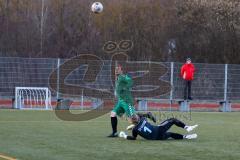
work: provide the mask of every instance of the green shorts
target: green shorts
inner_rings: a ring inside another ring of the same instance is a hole
[[[129,104],[122,100],[118,100],[118,101],[113,110],[111,110],[117,114],[117,115],[121,117],[124,113],[128,116],[126,117],[133,117],[131,116],[135,115],[135,109],[133,105]]]

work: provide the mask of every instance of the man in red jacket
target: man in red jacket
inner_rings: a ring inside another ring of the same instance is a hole
[[[188,99],[191,100],[192,100],[191,93],[191,82],[194,78],[195,67],[194,66],[191,62],[191,59],[189,58],[187,58],[186,62],[181,68],[181,76],[185,81],[184,96],[184,100]]]

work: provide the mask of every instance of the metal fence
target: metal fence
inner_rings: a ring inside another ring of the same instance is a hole
[[[68,96],[71,97],[82,97],[112,98],[114,95],[114,86],[115,81],[114,68],[120,62],[123,66],[133,78],[135,83],[133,89],[134,96],[137,97],[160,99],[167,99],[171,100],[183,98],[183,92],[184,84],[182,79],[180,76],[180,69],[183,63],[155,62],[143,61],[137,62],[105,60],[91,59],[84,59],[84,57],[69,59],[20,58],[7,58],[0,58],[0,98],[2,99],[14,97],[14,87],[49,87],[52,91],[52,95],[55,99]],[[218,101],[226,100],[237,101],[240,99],[240,65],[214,64],[203,64],[195,63],[196,72],[194,80],[192,84],[192,95],[195,100]]]

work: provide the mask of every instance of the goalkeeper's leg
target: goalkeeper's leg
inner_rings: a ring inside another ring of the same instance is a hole
[[[177,133],[167,132],[164,134],[164,139],[172,138],[175,139],[183,139],[184,137],[185,136]]]
[[[182,122],[181,121],[174,118],[169,118],[171,119],[168,119],[162,122],[159,126],[161,128],[162,132],[166,132],[173,126],[171,125],[175,125],[182,128],[185,128],[186,125]]]
[[[156,123],[156,119],[154,115],[150,112],[146,113],[137,113],[137,114],[140,118],[143,117],[151,119],[154,123]]]
[[[182,139],[196,139],[197,138],[197,134],[194,133],[194,134],[183,135],[181,134],[169,132],[166,132],[163,137],[162,140],[165,140],[170,138],[179,140]]]
[[[198,128],[198,125],[188,126],[186,125],[181,121],[175,118],[172,118],[168,119],[162,122],[159,126],[162,132],[166,132],[173,126],[171,125],[175,125],[184,129],[188,131],[189,132],[196,128],[197,126]]]

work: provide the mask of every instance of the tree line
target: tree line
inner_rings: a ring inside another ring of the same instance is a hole
[[[13,56],[22,57],[54,57],[67,58],[84,53],[91,53],[102,56],[104,55],[103,46],[107,41],[113,41],[118,42],[122,40],[129,40],[133,41],[134,45],[133,49],[128,53],[132,60],[171,61],[182,61],[187,57],[191,57],[194,62],[213,63],[240,63],[240,0],[132,0],[128,1],[124,0],[101,0],[105,10],[99,14],[95,14],[91,12],[90,7],[93,1],[85,0],[0,0],[0,55],[9,57]]]

